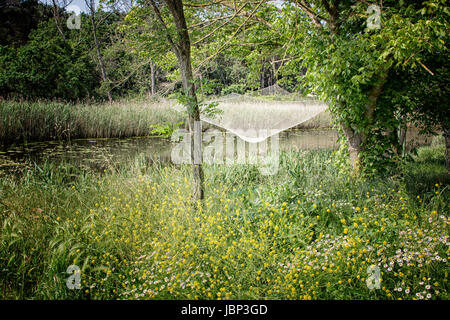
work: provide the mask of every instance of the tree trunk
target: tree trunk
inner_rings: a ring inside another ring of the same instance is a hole
[[[358,173],[360,168],[361,162],[360,156],[362,149],[362,143],[365,137],[361,133],[357,132],[352,128],[343,124],[341,127],[343,130],[347,140],[348,146],[348,150],[350,158],[350,163],[354,173]]]
[[[150,61],[151,75],[151,94],[153,97],[156,93],[156,70],[155,65],[151,62]]]
[[[203,95],[204,95],[203,84],[203,77],[201,71],[199,74],[199,87],[196,89],[201,91],[199,92]]]
[[[102,81],[107,83],[108,79],[103,58],[101,53],[100,46],[97,35],[97,30],[95,20],[95,5],[94,0],[90,0],[91,21],[93,34],[94,42],[96,49],[97,55],[99,62],[101,73]],[[112,98],[110,90],[108,88],[107,93],[109,103],[112,103]]]
[[[350,162],[354,172],[358,174],[361,164],[361,157],[360,153],[364,150],[364,144],[367,139],[366,134],[362,132],[358,132],[351,127],[346,125],[341,125],[347,139],[349,155],[350,155]],[[387,79],[388,71],[383,69],[379,74],[377,80],[371,89],[368,96],[368,100],[365,106],[365,117],[369,125],[372,123],[374,116],[376,106],[378,99],[382,93],[383,87]]]
[[[264,68],[265,62],[265,58],[264,60],[263,58],[261,67],[260,72],[260,89],[266,88],[265,87],[265,66]]]
[[[276,84],[278,79],[277,78],[277,71],[275,59],[279,57],[276,57],[274,56],[272,59],[272,85]]]
[[[364,148],[364,144],[367,139],[367,134],[371,134],[368,132],[359,132],[350,126],[342,124],[341,126],[347,139],[348,149],[350,156],[350,161],[354,171],[358,171],[361,164],[361,152]],[[369,126],[373,123],[375,109],[378,99],[382,92],[384,84],[386,83],[389,69],[384,66],[383,65],[379,71],[377,79],[375,83],[368,94],[368,100],[365,106],[364,118]],[[340,34],[340,19],[339,2],[322,0],[321,3],[323,6],[329,17],[327,22],[331,35],[336,36]],[[322,25],[318,19],[318,17],[314,12],[311,7],[308,6],[305,1],[296,1],[296,3],[312,20],[317,27],[322,28]],[[342,105],[346,103],[341,100]]]
[[[55,0],[52,0],[53,6],[53,15],[55,22],[57,28],[62,37],[64,43],[66,43],[66,38],[62,28],[60,24],[59,23],[59,8],[56,3]]]
[[[193,194],[194,198],[200,200],[204,198],[204,175],[202,165],[202,156],[200,114],[195,88],[193,81],[193,77],[191,61],[190,40],[184,15],[183,5],[181,0],[165,0],[174,19],[178,35],[178,43],[174,44],[177,58],[180,65],[180,70],[183,87],[187,95],[189,103],[189,117],[188,121],[191,138],[191,161],[193,170],[194,186]]]
[[[406,122],[402,122],[404,123],[401,123],[398,129],[398,140],[400,151],[399,149],[396,154],[401,155],[401,157],[405,157],[406,153],[406,140],[407,130],[407,126]]]

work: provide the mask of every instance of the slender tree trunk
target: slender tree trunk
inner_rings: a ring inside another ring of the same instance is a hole
[[[53,6],[53,15],[55,22],[57,28],[63,39],[64,44],[66,42],[66,38],[62,28],[60,24],[59,23],[59,8],[56,3],[55,0],[52,0]]]
[[[203,85],[203,77],[201,72],[199,72],[199,81],[198,88],[195,90],[199,90],[202,95],[204,94]]]
[[[197,98],[193,82],[193,77],[190,56],[190,48],[186,44],[190,44],[188,39],[184,47],[178,58],[180,65],[180,71],[181,71],[183,87],[189,98],[191,105],[191,111],[188,119],[190,135],[191,135],[191,157],[194,181],[194,199],[204,199],[204,175],[201,160],[195,162],[195,155],[202,155],[201,148],[201,142],[196,135],[201,134],[201,129],[195,126],[195,122],[200,123],[200,115]]]
[[[95,19],[95,5],[94,0],[90,0],[91,19],[92,29],[95,47],[96,47],[97,59],[98,57],[101,73],[102,81],[108,83],[109,81],[107,75],[105,66],[101,52],[100,48],[100,44],[97,35],[97,29]],[[110,90],[108,88],[107,93],[109,103],[112,103],[112,98]]]
[[[200,200],[204,198],[204,174],[202,166],[201,130],[200,121],[200,112],[196,94],[191,62],[191,53],[190,40],[185,19],[182,0],[165,0],[174,19],[178,35],[178,43],[172,43],[180,66],[183,87],[187,95],[190,106],[187,106],[189,111],[189,118],[188,120],[191,138],[191,161],[193,170],[194,186],[193,194],[194,198]],[[153,1],[153,6],[155,9],[156,5]]]
[[[400,150],[397,151],[397,154],[402,156],[400,157],[405,157],[406,153],[406,140],[407,130],[407,126],[406,122],[403,121],[399,126],[398,131],[398,142]]]
[[[264,60],[263,58],[262,63],[260,71],[260,89],[263,89],[265,86],[265,66],[264,68],[265,62],[265,58]]]
[[[156,66],[151,62],[150,61],[151,75],[151,94],[153,97],[156,93]]]
[[[272,85],[276,84],[278,79],[277,78],[277,71],[276,64],[275,60],[279,57],[275,57],[275,55],[272,59]]]

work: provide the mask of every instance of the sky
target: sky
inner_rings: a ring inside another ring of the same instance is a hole
[[[87,12],[87,8],[86,5],[85,0],[73,0],[67,8],[67,11],[73,11],[78,14],[82,11],[83,12]],[[41,2],[46,3],[51,5],[52,4],[52,0],[40,0]],[[99,0],[95,0],[96,6],[98,6]],[[57,3],[59,2],[61,1],[57,1]],[[70,0],[67,1],[70,2]]]
[[[67,6],[67,11],[73,11],[78,14],[82,11],[83,12],[87,12],[87,8],[86,5],[85,0],[72,0],[72,1],[68,7]],[[52,0],[40,0],[41,2],[49,4],[52,4]],[[277,5],[281,6],[282,2],[281,0],[274,0],[274,1]],[[95,0],[96,7],[98,6],[99,0]],[[63,2],[58,0],[57,0],[57,2]],[[65,1],[70,2],[70,0]]]

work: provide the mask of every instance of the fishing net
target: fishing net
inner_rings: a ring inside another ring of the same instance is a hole
[[[259,94],[262,95],[289,95],[289,92],[286,90],[282,88],[277,84],[276,84],[269,86],[259,90]]]
[[[306,97],[296,101],[273,101],[256,97],[247,96],[236,94],[231,94],[215,100],[204,103],[206,104],[213,102],[219,103],[216,108],[219,112],[212,116],[200,115],[203,121],[225,129],[233,133],[245,141],[253,143],[262,142],[271,136],[307,121],[322,112],[327,108],[326,104],[311,97]],[[184,106],[176,105],[175,108],[180,111],[184,110]]]

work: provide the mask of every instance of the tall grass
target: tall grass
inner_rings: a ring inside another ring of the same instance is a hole
[[[149,166],[138,157],[132,165],[112,167],[100,174],[81,171],[68,165],[53,166],[50,162],[18,176],[9,176],[0,180],[0,297],[5,298],[94,299],[266,299],[448,299],[448,181],[431,171],[426,187],[413,189],[401,179],[390,179],[366,181],[344,175],[334,166],[332,153],[327,151],[281,153],[279,173],[272,176],[262,176],[254,165],[237,165],[229,166],[205,165],[206,197],[201,206],[191,199],[191,171],[189,166]],[[81,268],[82,290],[70,290],[66,287],[67,267],[74,263]],[[369,290],[366,285],[367,266],[377,264],[382,271],[382,284],[379,290]],[[412,180],[417,173],[412,162],[406,173]],[[425,161],[432,152],[420,153]]]
[[[148,101],[121,101],[111,104],[98,104],[90,105],[40,101],[36,102],[18,101],[0,101],[0,142],[7,143],[26,141],[37,141],[59,139],[59,140],[75,138],[116,138],[149,135],[153,125],[167,122],[175,123],[183,120],[183,115],[172,109],[168,102]]]
[[[166,100],[150,99],[152,100],[125,100],[117,101],[112,104],[77,104],[57,102],[41,101],[34,102],[15,100],[0,100],[0,143],[5,144],[27,141],[64,140],[80,138],[119,138],[150,135],[151,130],[161,125],[169,123],[173,124],[184,121],[184,114],[177,111],[171,106],[171,102]],[[234,107],[231,115],[227,115],[226,122],[232,124],[233,128],[250,128],[249,122],[253,121],[254,128],[263,128],[284,127],[279,123],[274,123],[274,119],[282,118],[279,114],[289,103],[295,107],[300,102],[280,101],[276,104],[270,100],[252,100],[248,97],[243,96],[230,102]],[[330,128],[331,116],[326,112],[322,112],[317,116],[297,126],[304,129],[315,128]],[[289,122],[287,126],[295,125],[295,119],[293,123]],[[210,127],[205,122],[204,129]],[[275,118],[271,114],[278,115]],[[293,118],[287,115],[287,119]],[[247,115],[242,117],[243,112]],[[295,109],[290,111],[296,113]]]

